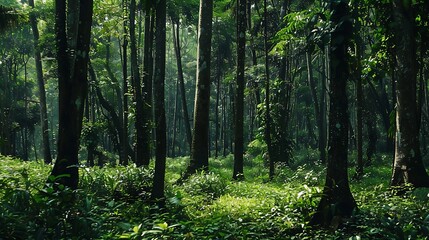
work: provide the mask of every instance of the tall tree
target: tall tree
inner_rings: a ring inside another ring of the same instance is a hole
[[[418,115],[417,92],[417,65],[416,42],[416,30],[415,17],[412,2],[408,1],[395,0],[393,3],[393,16],[394,24],[392,24],[394,36],[396,57],[395,73],[396,83],[396,126],[395,149],[395,156],[391,184],[393,186],[400,186],[406,184],[410,184],[416,187],[429,187],[429,177],[422,162],[419,138],[420,125],[416,123]]]
[[[199,16],[198,35],[197,69],[197,78],[194,109],[194,124],[190,163],[185,174],[185,178],[199,169],[208,169],[209,133],[209,127],[210,87],[211,57],[212,31],[213,0],[200,0]]]
[[[54,181],[74,189],[78,187],[78,156],[79,142],[82,125],[83,113],[85,100],[87,96],[88,82],[87,78],[91,29],[92,22],[93,4],[93,0],[80,0],[74,4],[65,0],[55,0],[55,30],[57,46],[58,79],[59,83],[59,120],[58,143],[57,158],[51,176],[48,181]]]
[[[243,144],[244,146],[243,140],[244,136],[243,131],[244,107],[244,99],[245,77],[244,78],[245,70],[245,55],[246,33],[246,0],[238,0],[237,5],[237,28],[236,32],[237,36],[237,65],[236,74],[235,97],[234,131],[234,165],[233,178],[237,180],[244,177],[243,166],[243,151],[244,153]]]
[[[29,6],[34,10],[30,15],[30,22],[33,34],[34,44],[35,48],[34,49],[34,56],[36,69],[38,88],[39,92],[40,108],[41,123],[42,131],[43,151],[44,161],[46,163],[52,163],[52,158],[50,148],[49,132],[49,128],[47,112],[46,96],[45,85],[43,75],[43,68],[41,58],[41,54],[39,46],[39,31],[37,22],[37,18],[34,11],[35,8],[34,0],[29,0]]]
[[[178,77],[180,88],[182,107],[183,117],[185,128],[186,134],[186,138],[189,144],[190,147],[192,143],[192,134],[189,119],[188,109],[187,106],[185,86],[184,81],[184,77],[182,65],[182,59],[180,39],[180,22],[178,18],[174,18],[176,19],[172,19],[173,23],[172,27],[173,31],[173,39],[177,65],[178,73]]]
[[[140,71],[138,61],[138,53],[136,31],[135,32],[136,24],[135,25],[136,17],[136,0],[130,0],[130,11],[129,16],[130,38],[131,76],[131,80],[133,87],[133,95],[135,103],[136,109],[135,108],[136,114],[135,126],[136,132],[136,142],[135,153],[136,165],[140,166],[144,165],[144,153],[145,149],[144,134],[144,128],[145,126],[143,121],[144,119],[143,117],[144,113],[142,92],[141,83]]]
[[[142,89],[143,105],[143,118],[142,123],[144,127],[144,131],[143,146],[144,148],[142,161],[145,166],[149,165],[150,160],[151,156],[151,151],[152,119],[152,88],[153,66],[153,44],[154,28],[154,24],[153,1],[146,1],[145,9],[144,42],[144,47],[143,52],[144,56],[143,63],[143,85]]]
[[[364,104],[363,95],[362,71],[361,59],[362,57],[362,48],[363,42],[361,36],[361,24],[359,20],[359,13],[360,1],[356,1],[353,11],[353,16],[356,20],[355,25],[355,32],[354,37],[355,45],[356,67],[354,71],[354,76],[356,84],[356,134],[357,152],[357,156],[356,177],[359,178],[363,176],[363,169],[364,165],[363,156],[363,113],[364,109],[363,102]]]
[[[328,143],[329,146],[327,164],[327,172],[323,194],[318,206],[317,211],[311,220],[311,224],[327,226],[334,225],[340,222],[344,218],[349,217],[357,207],[356,203],[350,191],[348,178],[347,165],[348,143],[348,134],[349,124],[347,108],[348,108],[346,87],[349,76],[347,53],[348,44],[351,37],[351,30],[353,27],[351,22],[349,13],[348,0],[332,1],[330,6],[332,13],[330,21],[334,29],[331,34],[330,59],[330,74],[331,78],[329,83],[330,97],[329,126],[330,131]]]
[[[269,61],[268,30],[268,19],[267,0],[264,0],[264,42],[265,64],[265,103],[265,128],[264,135],[265,141],[267,145],[269,162],[269,177],[271,180],[274,176],[274,156],[272,148],[271,131],[271,123],[270,96],[270,74]]]
[[[123,91],[122,96],[123,94],[122,118],[123,130],[121,138],[122,138],[122,144],[121,149],[122,151],[120,157],[120,164],[124,165],[128,165],[128,149],[127,147],[129,142],[128,129],[128,53],[127,55],[128,49],[128,19],[127,13],[128,15],[128,0],[122,0],[123,16],[123,31],[122,54],[122,63],[123,85]]]
[[[164,91],[166,57],[166,0],[158,0],[155,6],[156,16],[156,33],[155,37],[156,47],[155,66],[154,89],[155,113],[155,130],[156,134],[155,155],[155,167],[154,180],[152,194],[152,199],[159,200],[164,198],[164,187],[166,160],[166,121],[165,114]],[[161,204],[164,201],[160,201]]]

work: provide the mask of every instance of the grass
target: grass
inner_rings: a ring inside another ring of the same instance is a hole
[[[297,154],[293,168],[277,168],[277,175],[273,181],[268,181],[268,172],[261,158],[251,158],[246,155],[245,182],[232,181],[233,157],[210,160],[211,173],[197,173],[180,186],[174,184],[186,167],[188,157],[168,159],[166,179],[166,209],[159,209],[148,201],[153,174],[152,170],[131,167],[80,168],[80,190],[55,192],[44,184],[51,167],[40,162],[24,162],[18,159],[0,156],[0,239],[429,239],[429,189],[419,189],[408,192],[402,196],[395,196],[388,188],[390,172],[390,157],[380,155],[377,162],[365,169],[365,175],[361,181],[351,180],[351,189],[360,209],[347,223],[335,230],[310,228],[308,224],[320,198],[324,180],[325,168],[311,159],[314,154],[307,152]],[[350,177],[355,169],[350,168]]]

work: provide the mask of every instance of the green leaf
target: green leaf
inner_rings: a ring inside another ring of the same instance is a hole
[[[133,232],[137,234],[140,230],[142,225],[141,223],[140,225],[136,226],[133,228]]]

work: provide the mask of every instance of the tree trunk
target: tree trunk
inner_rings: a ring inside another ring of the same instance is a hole
[[[360,64],[361,58],[360,41],[357,41],[356,50],[357,63],[357,67],[355,75],[356,77],[356,105],[357,103],[356,110],[357,124],[356,128],[357,140],[357,161],[356,176],[359,178],[363,176],[363,169],[364,165],[363,158],[363,91],[361,73],[361,62]]]
[[[220,103],[221,79],[221,61],[219,56],[220,48],[219,47],[218,51],[217,73],[216,74],[216,94],[215,113],[215,125],[216,123],[215,132],[215,158],[218,158],[219,152],[219,143],[221,134],[220,131],[220,119],[219,115],[220,107]]]
[[[152,124],[153,120],[152,107],[153,103],[152,98],[152,87],[153,65],[153,57],[152,53],[153,47],[153,39],[154,25],[153,8],[151,1],[147,1],[147,5],[145,11],[144,42],[144,46],[143,53],[144,51],[143,68],[143,85],[142,89],[143,105],[143,118],[142,123],[144,127],[144,134],[143,144],[144,148],[143,155],[143,165],[147,166],[150,162],[151,154]]]
[[[176,146],[176,136],[178,131],[177,128],[177,123],[178,117],[177,117],[179,109],[178,99],[179,91],[179,79],[177,79],[176,84],[176,89],[174,99],[173,121],[172,133],[173,137],[172,136],[171,157],[174,158],[175,158],[176,154],[175,150]]]
[[[122,63],[123,85],[123,91],[122,96],[123,100],[122,113],[122,118],[123,130],[121,138],[122,138],[122,143],[121,150],[122,150],[120,158],[120,165],[128,165],[128,151],[127,147],[129,142],[128,133],[128,56],[127,52],[128,48],[128,36],[127,15],[128,13],[127,0],[122,0],[122,6],[124,14],[123,19],[123,30],[122,57]]]
[[[327,170],[325,185],[321,201],[319,203],[316,213],[309,224],[315,225],[330,226],[336,228],[343,218],[347,218],[351,216],[353,212],[357,207],[356,203],[350,191],[348,179],[347,164],[348,142],[348,128],[349,123],[347,110],[348,106],[346,85],[349,78],[347,55],[347,49],[349,40],[351,36],[352,22],[345,20],[349,16],[348,1],[342,1],[340,2],[331,2],[331,8],[332,12],[331,21],[334,25],[341,23],[331,34],[330,62],[331,60],[330,103],[329,121],[330,127],[329,144]]]
[[[155,128],[156,136],[155,167],[154,180],[151,198],[157,200],[162,207],[163,205],[164,199],[164,194],[166,158],[166,121],[165,114],[164,91],[166,57],[166,0],[160,0],[155,4],[156,18],[156,40],[155,38],[156,46],[155,69],[154,89],[155,111]]]
[[[323,164],[326,160],[325,153],[326,144],[325,143],[325,134],[323,133],[324,129],[322,125],[323,125],[323,117],[326,117],[325,116],[321,114],[319,102],[316,89],[316,85],[313,78],[313,74],[311,54],[307,49],[306,55],[307,69],[307,73],[308,81],[310,88],[313,102],[314,106],[314,111],[317,122],[318,130],[318,147],[320,155],[320,159]],[[325,89],[322,89],[322,95],[324,90]]]
[[[223,141],[223,149],[222,154],[223,152],[223,157],[226,157],[227,153],[228,144],[227,135],[226,131],[227,132],[226,128],[227,124],[227,113],[226,108],[227,104],[226,97],[226,91],[224,87],[223,91],[222,106],[222,124],[221,133]]]
[[[48,181],[62,184],[72,189],[76,189],[78,185],[78,156],[80,133],[81,133],[84,104],[87,94],[88,83],[87,76],[89,53],[90,37],[92,21],[93,0],[79,0],[79,9],[66,9],[66,0],[56,0],[56,21],[55,28],[57,44],[58,77],[59,81],[59,120],[58,143],[58,156]],[[69,33],[66,29],[66,18],[78,19],[78,27],[75,33]],[[67,39],[72,36],[76,38],[76,48],[71,51]],[[75,14],[77,11],[76,15],[69,16],[66,14]],[[70,62],[71,58],[75,61]]]
[[[395,74],[397,79],[396,92],[396,125],[395,148],[395,156],[391,184],[393,186],[402,186],[409,183],[415,187],[429,187],[429,177],[422,162],[419,138],[419,126],[416,122],[418,110],[417,101],[417,65],[415,23],[411,2],[407,2],[396,0],[393,3],[393,15],[395,23],[394,28],[394,38],[396,45],[396,61]]]
[[[268,54],[269,50],[268,41],[268,21],[267,0],[264,0],[264,42],[265,64],[265,73],[266,77],[265,82],[266,80],[265,87],[265,127],[264,136],[268,151],[269,167],[269,177],[271,180],[274,176],[274,159],[272,147],[271,134],[271,124],[270,101],[270,79],[269,62],[269,58]]]
[[[365,113],[364,116],[365,124],[367,129],[368,135],[368,143],[366,151],[366,158],[365,165],[369,166],[372,162],[372,158],[376,151],[377,136],[376,119],[376,115],[374,114],[376,110],[373,104],[374,101],[371,99],[369,99],[369,91],[366,91],[366,93],[364,96],[364,102],[365,108],[363,109]]]
[[[44,163],[48,164],[52,163],[52,158],[50,149],[49,130],[49,126],[47,113],[46,94],[44,81],[43,76],[43,70],[41,58],[41,54],[39,48],[39,33],[37,25],[37,19],[34,13],[30,13],[30,22],[33,34],[34,42],[34,55],[36,71],[38,87],[39,96],[40,104],[40,110],[42,133],[43,149]],[[30,7],[34,10],[35,6],[34,4],[34,0],[29,0]]]
[[[192,134],[190,124],[188,111],[186,97],[186,91],[184,81],[184,77],[182,65],[181,47],[180,42],[180,28],[179,21],[177,20],[172,24],[173,32],[173,39],[176,56],[176,59],[178,71],[178,78],[180,86],[181,98],[183,115],[184,123],[186,134],[186,138],[189,144],[190,147],[192,143]]]
[[[210,86],[211,56],[212,30],[213,0],[200,0],[199,18],[198,37],[197,68],[197,78],[194,109],[194,121],[193,136],[191,150],[191,156],[190,163],[183,178],[187,178],[191,174],[195,173],[199,169],[207,170],[208,166],[209,136],[208,138],[209,128]]]
[[[239,0],[237,10],[237,66],[236,75],[235,98],[234,130],[234,164],[233,179],[238,180],[244,178],[243,166],[244,142],[243,124],[244,114],[244,107],[245,69],[245,64],[246,24],[246,0]]]
[[[131,80],[133,87],[133,94],[134,100],[136,104],[136,116],[135,125],[136,133],[135,162],[137,166],[142,166],[144,162],[144,151],[145,151],[143,115],[144,115],[143,108],[143,102],[140,71],[139,72],[138,55],[137,42],[135,30],[136,10],[136,0],[130,0],[130,15],[129,17],[130,21],[129,25],[130,27],[130,38],[131,72]]]

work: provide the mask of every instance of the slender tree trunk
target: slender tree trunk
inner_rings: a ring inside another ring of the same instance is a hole
[[[127,147],[129,142],[128,133],[128,53],[127,55],[128,49],[128,27],[127,23],[128,15],[127,17],[128,11],[128,0],[123,0],[122,2],[124,14],[123,19],[123,30],[122,57],[122,63],[123,85],[123,94],[122,92],[123,103],[122,110],[123,108],[122,117],[123,131],[123,135],[121,136],[122,140],[122,145],[121,147],[122,151],[120,159],[120,165],[128,165],[128,151]]]
[[[321,89],[321,100],[319,104],[320,113],[320,117],[319,121],[321,121],[320,124],[321,129],[319,131],[319,141],[320,159],[322,164],[326,164],[326,156],[327,134],[327,122],[326,118],[327,112],[327,87],[326,87],[328,79],[327,72],[327,68],[325,58],[325,54],[322,55],[323,60],[322,58]],[[323,53],[325,52],[324,50]]]
[[[155,155],[156,160],[155,163],[155,168],[153,188],[151,197],[155,200],[159,201],[160,206],[163,206],[164,198],[165,175],[166,159],[166,121],[165,114],[164,91],[166,56],[166,0],[160,0],[155,4],[156,18],[156,47],[155,68],[154,89],[155,111],[155,129],[156,134]]]
[[[135,32],[136,8],[136,0],[130,0],[130,13],[129,17],[130,21],[129,25],[130,27],[130,38],[131,72],[131,80],[133,87],[133,94],[134,100],[136,104],[136,119],[135,121],[136,137],[135,158],[137,167],[144,165],[144,151],[145,151],[143,115],[144,115],[143,108],[143,101],[141,83],[141,79],[139,65],[138,60],[137,37]]]
[[[197,78],[194,109],[194,124],[190,163],[183,178],[187,178],[191,174],[195,173],[199,169],[208,170],[209,132],[209,124],[210,90],[211,54],[212,30],[213,0],[200,0],[198,41],[197,64]]]
[[[419,126],[416,122],[418,110],[417,101],[417,67],[416,44],[416,34],[415,19],[412,8],[411,2],[407,2],[396,0],[393,3],[393,15],[395,23],[394,28],[394,37],[396,44],[396,63],[395,74],[397,78],[396,105],[396,126],[395,149],[395,156],[391,184],[393,186],[402,186],[409,183],[415,187],[429,187],[429,177],[422,162],[419,138]]]
[[[221,111],[220,108],[220,93],[221,89],[220,87],[221,83],[220,66],[220,58],[218,58],[217,74],[216,79],[216,97],[215,116],[215,122],[216,126],[215,131],[215,158],[218,158],[219,152],[219,143],[221,134],[220,131],[220,122],[219,111]]]
[[[365,108],[363,109],[365,113],[364,116],[366,126],[368,134],[368,143],[366,151],[366,158],[365,165],[370,165],[372,162],[372,158],[376,151],[377,138],[376,119],[376,115],[374,114],[376,110],[372,103],[375,101],[371,101],[369,98],[369,91],[366,91],[366,93],[364,96],[364,102]]]
[[[330,110],[329,117],[330,131],[326,181],[322,197],[319,203],[316,213],[309,224],[316,225],[330,226],[336,228],[344,218],[350,217],[357,206],[355,201],[350,191],[347,170],[348,134],[349,124],[347,108],[348,108],[346,87],[349,77],[347,57],[347,49],[349,40],[351,36],[350,29],[352,29],[352,25],[351,21],[343,21],[349,16],[348,5],[347,1],[336,2],[332,1],[331,6],[332,13],[331,22],[335,25],[342,22],[341,27],[337,27],[331,34],[331,50],[330,58],[331,62],[330,101]]]
[[[173,32],[173,38],[175,51],[176,55],[176,59],[178,71],[178,78],[180,86],[181,98],[182,107],[184,123],[186,134],[186,138],[189,144],[189,146],[191,146],[192,140],[192,134],[190,124],[188,111],[186,97],[186,91],[184,81],[184,77],[182,63],[181,49],[180,40],[180,27],[178,19],[172,24]]]
[[[234,138],[233,129],[234,131],[233,123],[234,125],[235,106],[234,97],[234,93],[233,84],[229,84],[228,87],[229,103],[230,109],[229,114],[230,112],[229,119],[230,125],[228,125],[233,127],[231,128],[230,126],[228,130],[229,142],[229,152],[232,153],[233,153],[234,149],[233,148]]]
[[[267,145],[269,162],[269,177],[271,180],[274,176],[274,159],[272,147],[271,134],[271,124],[270,101],[270,79],[269,62],[269,58],[268,54],[269,50],[268,41],[268,21],[267,0],[264,0],[264,41],[265,63],[265,73],[266,77],[265,90],[265,130],[264,135],[265,141]]]
[[[41,54],[39,48],[39,33],[37,25],[37,19],[34,13],[30,13],[30,22],[33,34],[34,44],[35,48],[34,49],[34,55],[36,71],[38,87],[39,96],[40,104],[40,110],[42,133],[43,149],[44,163],[48,164],[52,163],[52,158],[50,148],[49,131],[49,127],[47,111],[46,94],[44,81],[43,76],[43,70],[41,58]],[[34,10],[35,6],[34,4],[34,0],[29,0],[30,7]]]
[[[226,131],[227,119],[227,115],[226,106],[227,106],[225,89],[223,90],[222,107],[222,127],[221,129],[223,141],[223,157],[226,157],[227,153],[227,148],[228,144]]]
[[[144,127],[144,134],[143,144],[144,148],[143,155],[143,165],[147,166],[150,162],[151,154],[151,150],[152,120],[153,119],[152,108],[153,103],[152,98],[152,87],[153,65],[153,42],[154,22],[153,7],[151,1],[147,1],[146,12],[145,10],[144,42],[144,46],[143,53],[144,51],[143,68],[143,85],[142,89],[143,105],[143,118],[142,123]]]
[[[234,134],[234,141],[235,139],[234,148],[234,164],[233,179],[237,180],[244,178],[243,165],[244,143],[243,123],[244,115],[244,107],[245,69],[245,64],[246,22],[246,0],[239,0],[237,10],[237,66],[236,76],[235,97]]]
[[[361,74],[362,69],[361,68],[361,41],[358,40],[356,44],[355,49],[357,60],[357,67],[355,75],[356,77],[356,95],[357,99],[356,104],[357,124],[356,128],[357,138],[357,163],[356,174],[357,178],[361,178],[364,172],[363,170],[364,166],[363,155],[363,90]]]
[[[175,149],[176,147],[176,135],[178,131],[177,130],[177,117],[179,109],[178,99],[179,91],[179,79],[177,79],[176,84],[176,91],[174,103],[173,118],[173,125],[172,130],[173,138],[172,136],[171,156],[173,159],[176,155]]]
[[[306,53],[307,71],[308,82],[310,87],[313,102],[314,106],[315,117],[316,117],[318,129],[318,147],[320,155],[320,159],[322,163],[326,161],[325,156],[326,155],[325,150],[326,146],[325,141],[325,134],[323,133],[324,129],[322,125],[323,125],[323,117],[326,117],[325,116],[321,114],[319,102],[316,89],[316,85],[313,78],[313,74],[311,54],[308,50]]]

